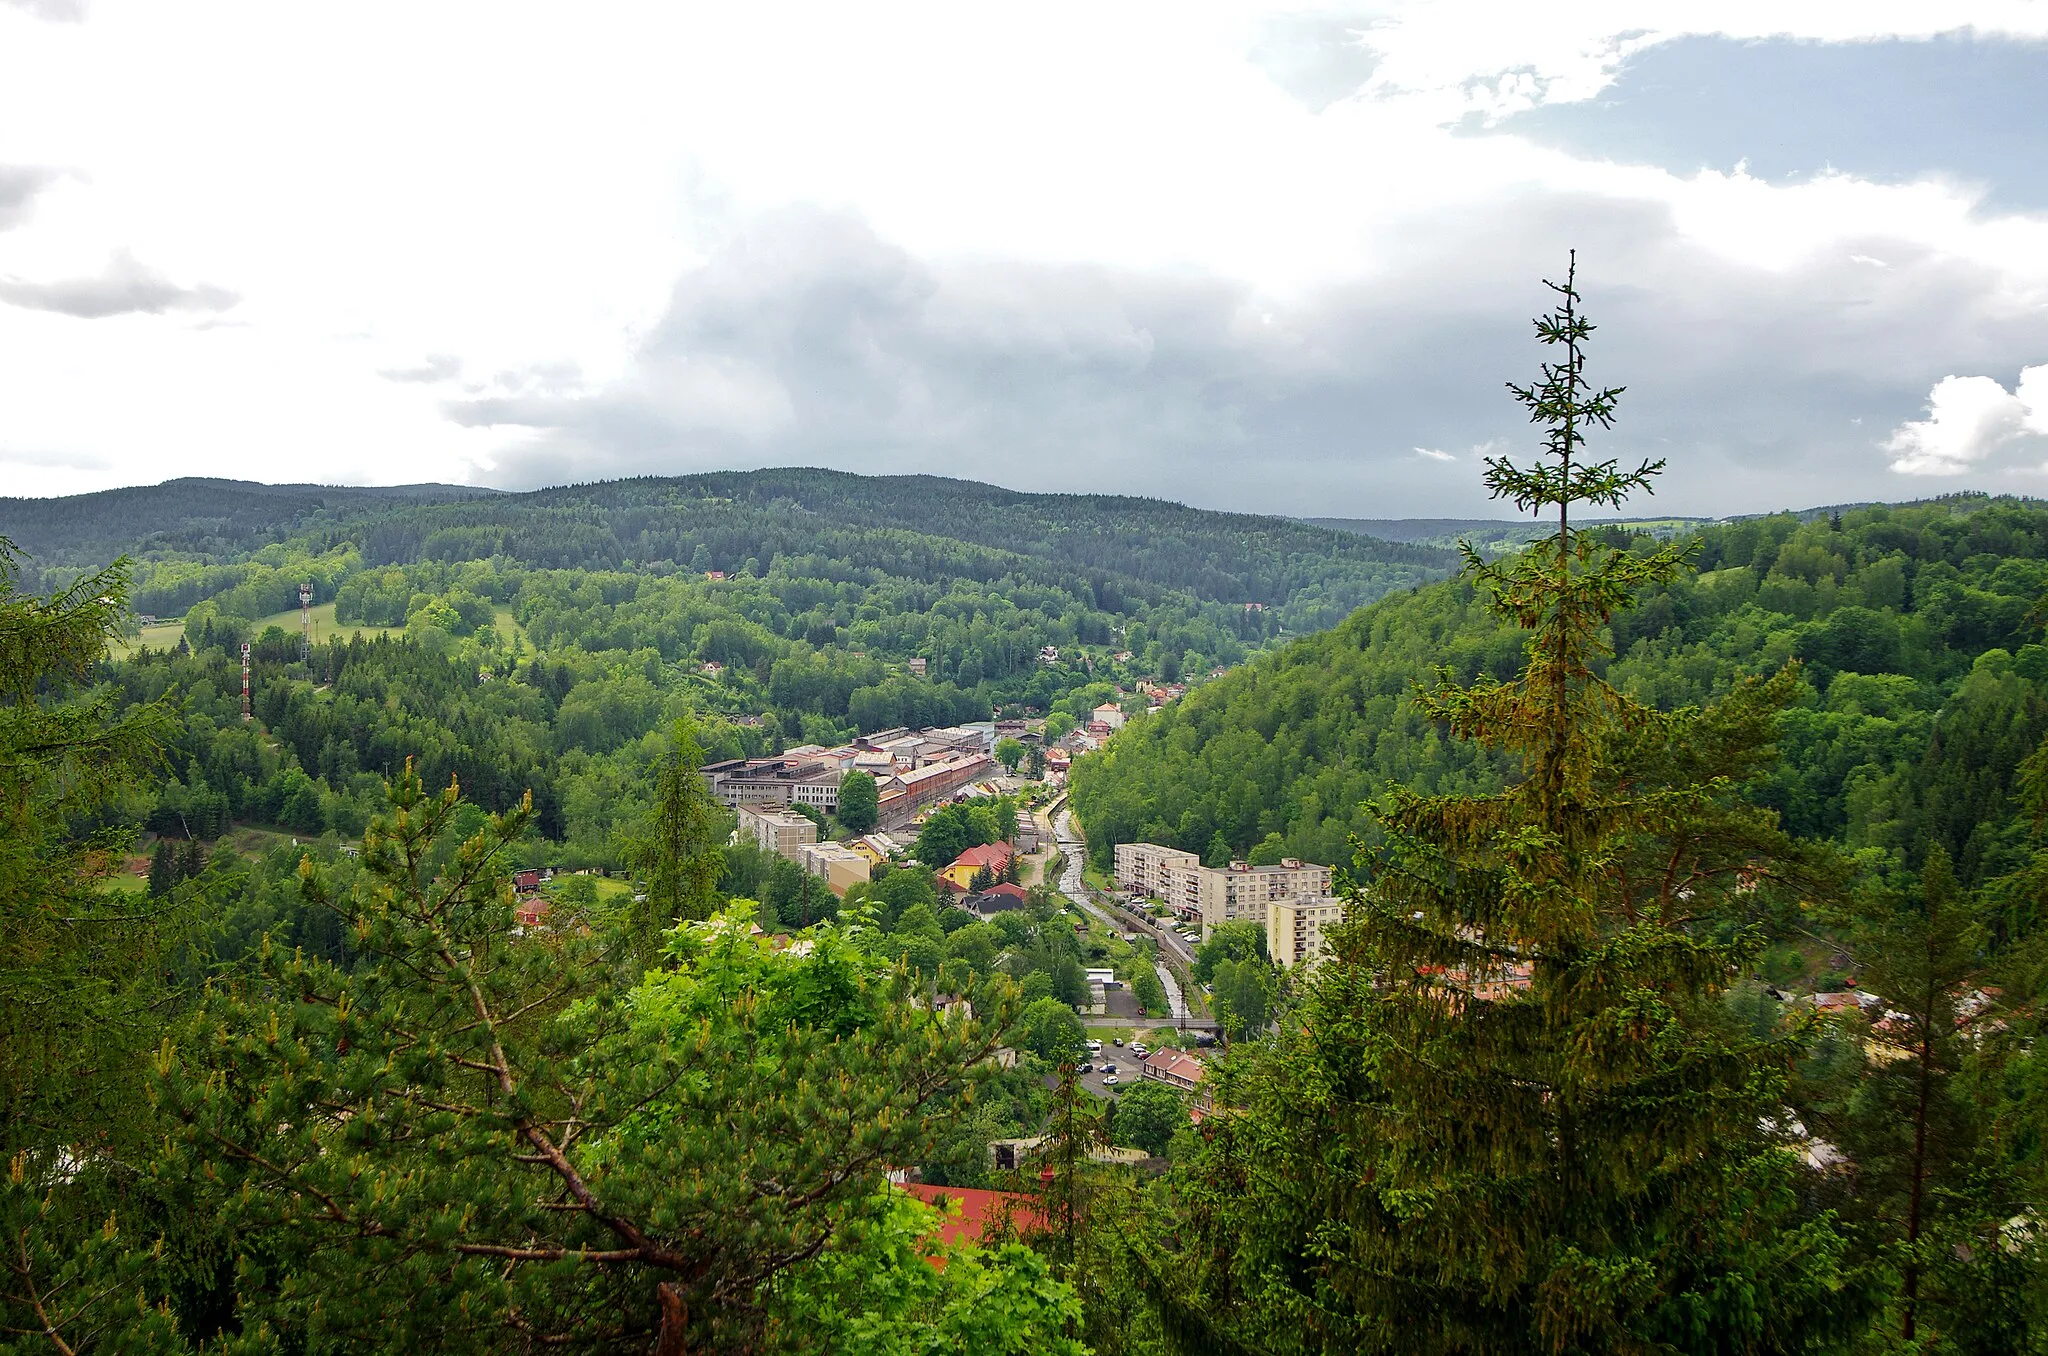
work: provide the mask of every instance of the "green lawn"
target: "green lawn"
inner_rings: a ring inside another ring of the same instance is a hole
[[[318,643],[338,637],[395,635],[404,632],[402,627],[367,626],[359,623],[339,624],[335,621],[335,606],[331,602],[310,608],[314,641]],[[112,649],[124,654],[142,646],[160,649],[173,648],[184,633],[182,620],[142,627],[137,637],[114,641]],[[252,635],[260,635],[268,626],[275,625],[292,635],[299,635],[302,624],[301,611],[295,608],[254,620]]]

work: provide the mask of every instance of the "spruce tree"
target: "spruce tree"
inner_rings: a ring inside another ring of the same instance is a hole
[[[1572,516],[1649,490],[1663,463],[1589,459],[1586,437],[1611,425],[1621,391],[1589,384],[1576,271],[1551,286],[1559,303],[1535,328],[1555,354],[1534,384],[1509,388],[1543,430],[1544,458],[1530,467],[1491,457],[1485,483],[1521,509],[1554,513],[1557,530],[1519,554],[1494,562],[1466,549],[1467,573],[1496,615],[1528,632],[1525,668],[1512,680],[1460,684],[1447,672],[1415,701],[1422,715],[1507,759],[1515,774],[1500,794],[1428,794],[1397,786],[1376,806],[1385,842],[1361,859],[1344,920],[1276,1047],[1226,1064],[1207,1153],[1187,1178],[1189,1261],[1202,1280],[1207,1318],[1178,1307],[1175,1322],[1215,1349],[1438,1352],[1798,1351],[1838,1317],[1835,1231],[1792,1214],[1797,1161],[1775,1134],[1794,1040],[1738,1032],[1720,998],[1758,945],[1748,921],[1828,882],[1739,791],[1767,759],[1773,707],[1790,693],[1792,675],[1744,684],[1720,707],[1659,713],[1617,690],[1602,677],[1610,618],[1687,567],[1687,547],[1631,541],[1616,547]]]
[[[160,898],[169,893],[178,881],[176,855],[170,839],[159,838],[151,857],[148,875],[148,892],[151,898]]]
[[[136,910],[132,900],[105,888],[104,862],[127,847],[124,835],[110,830],[79,838],[70,825],[92,821],[117,792],[154,770],[169,718],[164,703],[122,708],[117,692],[85,684],[127,616],[128,567],[120,561],[46,597],[19,591],[20,557],[10,542],[0,537],[0,1151],[41,1150],[108,1137],[117,1126],[131,1124],[138,1099],[132,1050],[148,1041],[167,914]]]
[[[1985,908],[1958,884],[1947,850],[1934,843],[1917,881],[1900,888],[1870,888],[1857,897],[1839,929],[1856,960],[1858,985],[1874,1005],[1842,1018],[1799,1105],[1801,1119],[1813,1133],[1845,1154],[1844,1171],[1831,1182],[1887,1297],[1886,1328],[1906,1350],[1948,1342],[1960,1350],[2020,1349],[2027,1344],[2009,1339],[2026,1307],[2001,1294],[1997,1272],[2017,1247],[1982,1248],[2023,1206],[2024,1194],[1994,1151],[1998,1138],[1966,1092],[1984,1040],[2006,1028],[1986,981],[1992,957]],[[1994,1067],[1975,1071],[1994,1088],[2001,1077]]]
[[[629,844],[628,860],[642,873],[644,897],[635,903],[632,930],[643,958],[651,958],[661,933],[678,922],[707,919],[715,906],[717,885],[723,868],[724,815],[699,771],[702,752],[688,723],[680,720],[673,729],[670,750],[658,766],[653,806],[643,831]]]

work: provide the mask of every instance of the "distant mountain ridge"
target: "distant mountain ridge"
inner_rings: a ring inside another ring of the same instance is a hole
[[[186,476],[151,486],[135,486],[55,498],[0,497],[0,534],[43,564],[81,565],[154,548],[205,554],[236,553],[285,537],[320,515],[338,518],[363,509],[491,497],[501,492],[481,487],[428,484],[382,487],[363,487],[281,484]]]
[[[0,528],[44,570],[82,567],[124,552],[143,560],[235,565],[267,546],[290,540],[315,553],[353,546],[367,565],[506,558],[531,568],[603,570],[650,567],[732,569],[787,557],[822,556],[890,574],[926,577],[936,559],[984,580],[1023,570],[1032,576],[1093,579],[1095,588],[1183,591],[1193,601],[1267,611],[1270,624],[1290,630],[1317,630],[1389,591],[1444,577],[1456,567],[1455,553],[1442,547],[1386,541],[1278,517],[1219,512],[1133,496],[1032,493],[935,476],[867,476],[809,467],[603,481],[516,493],[440,485],[376,488],[288,486],[196,478],[50,500],[0,499]]]

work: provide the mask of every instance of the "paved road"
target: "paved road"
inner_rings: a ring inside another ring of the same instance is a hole
[[[1121,934],[1135,927],[1157,939],[1162,952],[1154,968],[1167,995],[1173,1020],[1178,1024],[1214,1027],[1213,1023],[1192,1021],[1190,1009],[1169,959],[1176,958],[1184,965],[1193,965],[1194,955],[1191,945],[1177,933],[1105,902],[1086,885],[1083,870],[1085,844],[1074,830],[1070,814],[1063,806],[1053,819],[1054,835],[1066,861],[1059,888],[1069,899]]]
[[[1061,891],[1120,934],[1135,928],[1155,937],[1166,955],[1179,958],[1184,964],[1193,964],[1194,952],[1187,940],[1172,930],[1156,926],[1153,921],[1103,902],[1097,893],[1086,886],[1083,871],[1085,844],[1073,830],[1070,813],[1062,807],[1055,818],[1054,826],[1059,848],[1066,858],[1065,870],[1060,882]],[[1169,997],[1179,991],[1169,982]]]

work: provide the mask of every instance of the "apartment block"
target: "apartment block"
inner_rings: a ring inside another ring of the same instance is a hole
[[[1331,869],[1289,858],[1276,865],[1255,867],[1243,862],[1233,862],[1225,869],[1201,868],[1198,886],[1200,915],[1205,934],[1222,922],[1249,919],[1265,924],[1267,906],[1272,903],[1325,897],[1331,893]]]
[[[1289,967],[1313,965],[1324,952],[1326,931],[1342,920],[1344,907],[1342,899],[1326,896],[1271,901],[1266,905],[1265,924],[1269,954],[1275,963]]]
[[[1200,865],[1196,854],[1149,843],[1124,843],[1115,845],[1114,855],[1115,874],[1119,887],[1127,892],[1162,898],[1166,898],[1167,880],[1163,872],[1172,868],[1198,870]]]
[[[798,852],[798,864],[809,874],[823,878],[833,895],[843,897],[853,885],[870,879],[871,860],[854,848],[840,843],[824,842],[803,845]]]
[[[776,853],[792,861],[799,861],[802,848],[817,843],[817,825],[807,817],[790,811],[742,804],[738,809],[738,836],[743,841],[753,842],[763,850]]]

